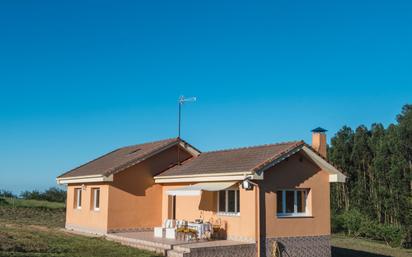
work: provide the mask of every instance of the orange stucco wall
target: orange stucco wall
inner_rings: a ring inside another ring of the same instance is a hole
[[[171,148],[137,165],[131,167],[115,175],[113,183],[110,184],[109,191],[109,204],[108,229],[141,228],[150,228],[158,225],[162,223],[162,186],[154,183],[153,175],[154,176],[163,171],[176,162],[176,148]],[[189,153],[181,151],[181,158],[186,159],[190,157]]]
[[[84,184],[86,189],[82,196],[83,200],[82,209],[78,210],[74,208],[74,188],[83,186],[70,184],[68,187],[67,200],[66,227],[90,232],[103,233],[112,230],[132,228],[149,228],[161,224],[162,216],[162,186],[154,183],[153,175],[154,176],[176,163],[176,146],[158,154],[140,163],[114,175],[113,182],[109,182],[100,184]],[[100,211],[95,211],[91,209],[91,187],[100,187]],[[184,160],[192,156],[183,149],[180,153],[181,160]]]
[[[217,214],[217,205],[218,201],[216,192],[203,192],[201,196],[176,196],[176,219],[192,221],[196,219],[202,219],[205,221],[210,221],[213,223],[220,223],[225,228],[227,236],[230,238],[241,240],[255,240],[256,230],[256,218],[255,199],[256,195],[254,190],[250,191],[243,190],[240,186],[240,216],[227,216]],[[165,184],[163,187],[162,212],[162,221],[168,218],[168,202],[167,190],[189,185],[190,184]]]
[[[260,188],[266,197],[262,206],[266,217],[264,225],[267,237],[307,236],[322,235],[330,235],[330,196],[328,174],[317,166],[302,153],[298,153],[265,172],[265,178]],[[309,217],[288,217],[277,217],[276,210],[276,191],[284,189],[292,189],[299,188],[310,189],[309,195],[308,206],[311,216]]]
[[[98,233],[105,233],[107,229],[108,211],[108,206],[109,186],[106,184],[87,184],[83,186],[80,184],[70,184],[67,188],[67,195],[66,218],[66,227],[75,229],[88,231]],[[92,188],[100,188],[100,206],[99,210],[93,210],[92,197]],[[81,209],[76,209],[74,205],[75,205],[75,188],[82,188],[82,205]]]

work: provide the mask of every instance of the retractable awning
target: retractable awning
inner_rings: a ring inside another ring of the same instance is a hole
[[[186,186],[179,188],[168,190],[167,189],[167,194],[169,195],[182,196],[200,196],[202,191],[218,191],[227,189],[239,182],[237,181],[233,181],[231,182],[220,182],[198,183],[193,185],[187,186]]]

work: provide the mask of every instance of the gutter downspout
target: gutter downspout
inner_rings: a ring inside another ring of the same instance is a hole
[[[257,255],[255,256],[260,257],[261,255],[261,249],[260,226],[260,189],[257,183],[255,186],[256,190],[255,191],[255,205],[256,225],[255,223],[256,231],[256,237],[257,243],[256,242],[257,251]]]

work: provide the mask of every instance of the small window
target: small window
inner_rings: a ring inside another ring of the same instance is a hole
[[[281,191],[277,191],[277,213],[279,214],[283,213],[283,192]]]
[[[234,191],[236,192],[237,208],[237,212],[240,212],[240,191],[238,190]]]
[[[220,191],[219,194],[219,212],[225,212],[226,210],[226,191]]]
[[[232,213],[234,213],[236,211],[235,204],[235,191],[233,190],[229,190],[228,192],[227,190],[228,196],[228,205],[227,212]]]
[[[307,199],[309,190],[305,189],[301,189],[297,190],[281,190],[277,191],[277,216],[308,216],[307,205]]]
[[[286,208],[285,212],[288,213],[294,213],[295,201],[294,196],[294,192],[296,191],[286,191],[286,199],[285,197],[286,204]]]
[[[239,190],[225,190],[217,192],[219,193],[218,200],[218,210],[220,214],[229,215],[239,215],[240,211],[240,194]]]
[[[98,188],[93,188],[92,191],[92,198],[93,206],[93,210],[100,210],[100,189]]]
[[[82,189],[80,188],[75,188],[75,208],[77,209],[81,209],[82,203]]]
[[[306,191],[297,191],[297,199],[296,197],[297,211],[299,213],[305,213],[306,211]]]

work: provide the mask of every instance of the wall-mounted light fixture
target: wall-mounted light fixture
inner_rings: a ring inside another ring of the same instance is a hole
[[[256,186],[257,186],[257,184],[249,180],[251,179],[247,178],[246,179],[242,181],[242,188],[246,190],[253,190],[253,187]]]

